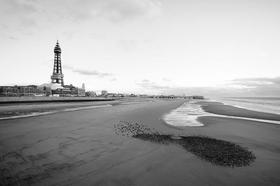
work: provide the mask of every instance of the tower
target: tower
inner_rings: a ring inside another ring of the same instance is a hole
[[[61,60],[61,49],[59,45],[58,40],[54,49],[54,64],[53,73],[51,77],[51,79],[52,83],[56,83],[61,85],[62,87],[64,84],[63,77],[64,77],[62,73]]]

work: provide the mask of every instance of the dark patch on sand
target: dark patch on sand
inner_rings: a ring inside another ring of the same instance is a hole
[[[122,121],[115,125],[115,130],[117,135],[127,136],[147,141],[163,144],[174,144],[179,145],[188,151],[192,153],[202,159],[210,162],[216,165],[222,166],[233,167],[238,167],[247,166],[251,164],[256,158],[254,154],[250,151],[245,148],[231,142],[226,141],[207,137],[203,136],[176,136],[168,134],[161,134],[154,129],[147,128],[142,124],[131,122]]]

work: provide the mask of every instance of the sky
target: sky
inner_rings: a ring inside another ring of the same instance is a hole
[[[0,85],[21,85],[50,83],[50,77],[52,73],[54,56],[53,49],[58,39],[62,50],[62,64],[65,84],[71,84],[81,87],[84,82],[87,89],[95,91],[106,90],[110,92],[145,94],[167,94],[186,95],[199,94],[207,96],[280,96],[280,0],[274,0],[46,0],[0,0]]]

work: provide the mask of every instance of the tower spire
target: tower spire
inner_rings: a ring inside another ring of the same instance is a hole
[[[64,77],[62,72],[61,59],[61,48],[60,48],[58,40],[57,41],[57,42],[54,49],[54,62],[53,75],[52,73],[51,79],[52,83],[56,83],[61,85],[62,87],[64,84],[63,77]]]

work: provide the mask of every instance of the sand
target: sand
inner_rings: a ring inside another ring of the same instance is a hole
[[[55,114],[26,118],[0,121],[0,179],[2,184],[27,185],[280,185],[280,180],[278,174],[280,170],[280,125],[234,119],[214,117],[201,117],[200,121],[204,123],[205,127],[189,127],[179,128],[169,126],[161,119],[162,115],[181,105],[185,100],[155,100],[151,101],[132,102],[128,104],[117,104],[111,107],[82,110],[70,112],[59,112]],[[177,145],[164,145],[118,135],[114,132],[114,125],[120,121],[129,121],[141,123],[160,132],[178,135],[203,135],[236,143],[247,148],[256,155],[256,160],[249,166],[232,168],[214,165],[197,157]]]
[[[116,100],[114,98],[96,97],[55,97],[37,96],[22,96],[20,97],[0,97],[0,104],[10,104],[15,103],[13,104],[28,103],[44,103],[61,102],[90,102],[101,101],[105,101]],[[121,99],[120,98],[116,98],[117,99]]]
[[[72,102],[54,103],[56,102],[50,103],[42,103],[14,104],[8,104],[0,105],[0,120],[8,117],[15,116],[26,115],[34,113],[38,113],[53,112],[62,111],[66,109],[75,108],[82,108],[94,106],[107,105],[114,105],[118,104],[122,102],[121,100],[117,100],[113,101],[98,101],[90,102],[92,101],[86,102]]]

